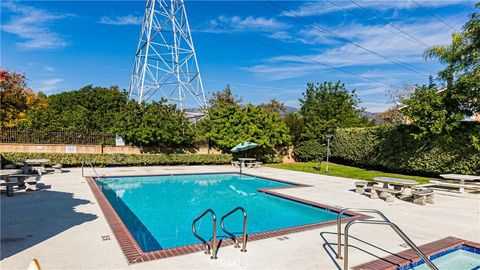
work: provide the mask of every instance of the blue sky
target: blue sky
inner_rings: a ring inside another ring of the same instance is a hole
[[[385,88],[407,84],[428,82],[428,75],[434,75],[443,66],[433,60],[425,61],[421,55],[427,46],[449,43],[454,28],[458,32],[473,11],[473,1],[357,1],[335,0],[310,2],[300,1],[187,1],[186,6],[206,93],[223,89],[226,83],[230,83],[235,94],[243,97],[244,101],[256,104],[275,98],[287,105],[296,107],[307,82],[344,81],[349,89],[356,89],[364,107],[373,113],[387,109]],[[117,85],[124,89],[128,86],[145,6],[145,1],[2,1],[1,16],[1,67],[27,74],[29,86],[37,91],[41,90],[48,94],[76,89],[89,84],[104,86]]]

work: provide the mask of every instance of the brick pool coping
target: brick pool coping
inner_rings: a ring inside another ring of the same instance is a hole
[[[405,251],[366,263],[352,268],[354,270],[394,270],[398,268],[418,261],[421,259],[414,250],[410,249]],[[454,237],[446,237],[446,238],[419,246],[419,249],[424,252],[427,257],[429,257],[440,252],[445,251],[460,245],[465,245],[480,249],[480,244],[462,239]]]
[[[101,209],[119,244],[121,249],[129,264],[144,262],[153,260],[205,251],[203,244],[195,244],[160,250],[145,252],[142,250],[128,229],[109,202],[92,177],[86,177],[88,183]],[[306,200],[300,198],[282,194],[274,191],[284,189],[295,188],[312,187],[309,185],[301,184],[279,179],[268,177],[258,176],[246,173],[241,173],[244,175],[263,178],[268,180],[295,185],[290,187],[262,188],[258,189],[258,191],[297,202],[320,208],[326,209],[339,213],[342,209]],[[248,241],[254,241],[269,238],[316,229],[322,227],[336,224],[336,219],[329,221],[309,224],[279,229],[265,232],[248,235]],[[342,219],[342,223],[355,219],[369,217],[365,215],[349,211],[344,213],[350,216]],[[178,173],[172,174],[170,174],[107,176],[106,177],[162,176],[183,175],[191,175],[194,173]],[[235,243],[232,239],[226,238],[217,241],[218,247],[234,245]],[[212,173],[197,173],[194,175],[205,174],[238,174],[238,172],[216,172]],[[240,243],[243,237],[238,237]]]

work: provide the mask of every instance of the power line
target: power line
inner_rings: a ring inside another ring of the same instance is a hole
[[[456,29],[444,20],[441,18],[437,16],[431,12],[423,6],[418,3],[417,1],[413,0],[411,1],[416,4],[419,7],[429,14],[443,23],[447,26],[454,31],[458,31]]]
[[[410,71],[420,75],[424,77],[428,77],[428,75],[418,71],[415,69],[401,62],[382,55],[376,52],[350,40],[331,31],[325,27],[319,26],[308,20],[299,16],[295,12],[291,11],[276,3],[270,0],[266,0],[269,2],[279,8],[291,14],[295,17],[297,21],[304,24],[308,24],[322,32],[326,33],[337,38],[353,45],[361,49],[370,53],[387,61],[402,67]]]
[[[204,79],[204,81],[216,82],[221,83],[233,85],[251,87],[255,87],[259,89],[270,90],[289,91],[292,89],[284,88],[283,88],[268,86],[257,85],[245,83],[231,82],[216,80],[208,79]]]
[[[324,66],[331,69],[340,71],[347,74],[364,79],[365,80],[374,82],[382,84],[389,87],[395,87],[382,81],[367,77],[344,69],[320,62],[310,58],[297,54],[293,53],[288,50],[275,46],[263,41],[254,38],[250,36],[235,32],[229,29],[220,23],[216,25],[224,29],[224,30],[241,36],[252,41],[267,47],[292,55],[310,62]],[[190,15],[188,16],[195,20],[202,22],[208,22],[197,17]],[[319,70],[321,68],[312,70],[315,71]]]
[[[427,44],[413,36],[396,26],[391,23],[386,24],[389,25],[410,38],[410,40],[412,40],[414,41],[418,44],[428,47],[430,47],[431,46]],[[373,19],[375,19],[377,18],[385,22],[382,18],[370,10],[362,6],[355,2],[356,1],[351,0],[352,3],[363,10],[374,16]],[[384,28],[388,30],[389,29],[384,26],[381,26]],[[327,1],[331,3],[329,0],[327,0]]]

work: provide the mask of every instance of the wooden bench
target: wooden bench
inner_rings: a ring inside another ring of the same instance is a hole
[[[479,190],[480,192],[480,185],[464,184],[456,183],[443,180],[430,180],[430,183],[433,184],[440,186],[450,187],[457,188],[460,190],[458,191],[462,191],[462,189],[472,189]]]
[[[366,181],[357,181],[359,182],[355,182],[355,192],[359,194],[365,194],[366,191],[369,191],[370,188],[375,185],[379,183],[378,182]]]
[[[424,205],[427,203],[429,203],[433,204],[434,194],[433,190],[429,188],[424,188],[420,189],[412,190],[413,202],[413,203],[417,204]]]
[[[382,187],[378,187],[374,186],[369,188],[370,190],[370,198],[372,199],[385,198],[386,202],[393,202],[395,198],[395,195],[401,194],[401,190],[396,190]]]

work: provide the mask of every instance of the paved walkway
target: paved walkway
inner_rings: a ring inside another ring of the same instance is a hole
[[[14,198],[1,195],[1,269],[25,269],[33,257],[38,259],[43,269],[248,269],[340,269],[335,260],[336,241],[335,226],[330,226],[315,230],[288,235],[288,239],[280,240],[276,238],[250,242],[247,253],[242,253],[230,246],[219,249],[218,260],[211,260],[202,252],[143,263],[128,265],[109,227],[86,182],[81,176],[81,169],[75,168],[64,174],[47,174],[42,177],[42,190],[37,192],[17,192]],[[245,170],[249,173],[277,178],[310,185],[314,187],[284,189],[279,192],[338,207],[356,207],[375,208],[381,210],[419,245],[438,240],[447,236],[453,236],[480,243],[480,194],[437,194],[434,205],[421,206],[397,200],[391,204],[381,200],[373,200],[352,192],[354,180],[350,179],[267,168]],[[358,225],[352,228],[352,235],[363,241],[352,239],[350,253],[350,265],[354,266],[381,257],[408,249],[400,238],[385,227],[373,227],[366,225]],[[110,175],[219,172],[235,171],[229,166],[179,166],[178,167],[118,168],[110,168],[98,169],[99,173]]]

